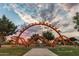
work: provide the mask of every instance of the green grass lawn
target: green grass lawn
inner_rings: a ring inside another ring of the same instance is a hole
[[[8,47],[10,48],[0,48],[0,56],[20,56],[24,54],[30,50],[31,48],[19,47],[10,47],[12,48]]]
[[[79,47],[73,47],[75,46],[69,47],[71,46],[67,46],[61,47],[63,46],[59,46],[55,48],[49,48],[49,50],[53,51],[55,53],[60,56],[79,56]]]

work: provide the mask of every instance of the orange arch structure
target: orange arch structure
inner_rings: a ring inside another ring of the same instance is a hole
[[[57,39],[58,39],[62,40],[64,45],[65,45],[65,42],[63,37],[66,37],[64,38],[68,39],[68,37],[61,35],[60,30],[57,29],[59,28],[57,28],[51,24],[44,22],[41,22],[37,23],[32,23],[27,26],[26,26],[23,28],[22,29],[20,32],[21,33],[17,36],[16,43],[17,45],[19,40],[19,39],[23,42],[24,46],[26,42],[25,42],[23,38],[21,38],[21,35],[28,29],[33,26],[40,25],[46,26],[49,27],[56,32],[56,33],[60,36],[53,41],[57,41]],[[54,45],[55,45],[56,42],[55,42],[53,43],[51,44]]]
[[[65,40],[63,40],[59,37],[55,38],[51,44],[52,47],[55,47],[56,46],[58,42],[63,42],[66,46],[68,43],[72,43],[75,47],[76,45],[76,43],[70,40],[67,36],[63,35],[62,34],[62,38]]]
[[[54,26],[48,23],[42,22],[38,22],[40,23],[34,23],[30,24],[21,30],[21,32],[18,36],[19,38],[22,34],[23,32],[24,34],[24,30],[25,31],[31,27],[33,26],[40,25],[41,25],[49,27],[55,31],[61,38],[62,40],[62,37],[60,33],[60,30],[59,30]]]

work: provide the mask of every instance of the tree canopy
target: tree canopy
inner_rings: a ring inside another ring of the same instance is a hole
[[[15,31],[17,27],[18,26],[14,26],[16,25],[11,21],[4,15],[3,15],[1,19],[0,17],[0,35],[6,36],[9,35],[13,35],[11,34],[15,33]]]
[[[46,31],[44,32],[43,33],[43,37],[44,37],[49,40],[53,40],[54,38],[54,34],[50,31]]]
[[[79,32],[79,13],[78,11],[74,17],[73,16],[74,21],[72,21],[76,24],[74,28],[78,30]]]
[[[0,17],[0,44],[6,40],[5,36],[11,35],[15,33],[17,32],[15,31],[17,27],[18,26],[14,26],[16,25],[11,21],[4,15],[3,15],[1,19]]]

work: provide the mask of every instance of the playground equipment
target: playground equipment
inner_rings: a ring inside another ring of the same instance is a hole
[[[19,40],[21,40],[22,44],[27,47],[28,46],[33,43],[33,40],[28,40],[28,42],[26,42],[24,38],[21,37],[22,34],[28,29],[33,26],[40,25],[46,26],[50,28],[56,32],[59,36],[60,37],[55,38],[51,44],[52,47],[55,47],[56,46],[58,42],[62,42],[64,46],[65,45],[69,42],[70,42],[74,45],[77,45],[75,43],[71,41],[68,37],[65,36],[60,33],[60,29],[59,31],[58,28],[57,28],[51,24],[44,22],[38,22],[40,23],[36,23],[28,24],[30,25],[23,27],[25,28],[22,28],[19,35],[17,36],[16,36],[15,40],[15,44],[19,44]],[[43,38],[41,37],[43,39],[45,38]],[[39,38],[40,38],[40,37],[39,37]]]

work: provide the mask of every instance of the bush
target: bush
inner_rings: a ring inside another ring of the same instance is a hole
[[[4,45],[9,45],[12,44],[8,41],[5,41],[1,44]]]
[[[68,38],[72,41],[74,41],[78,40],[74,37]]]
[[[53,40],[54,38],[54,36],[52,32],[50,31],[45,31],[47,32],[43,32],[43,37],[44,37],[49,40]]]

